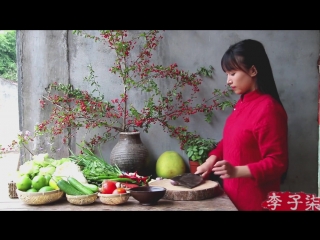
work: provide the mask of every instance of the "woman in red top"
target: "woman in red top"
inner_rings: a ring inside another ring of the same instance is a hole
[[[218,143],[217,147],[210,152],[206,162],[197,168],[196,174],[201,173],[204,178],[208,178],[211,172],[223,179],[223,186],[224,190],[238,209],[246,211],[260,210],[264,210],[261,205],[263,201],[267,201],[268,193],[272,191],[280,191],[281,178],[286,173],[288,166],[287,127],[287,114],[281,103],[275,83],[270,63],[264,47],[261,43],[255,40],[247,39],[230,46],[223,56],[221,62],[222,69],[227,75],[227,83],[240,98],[236,104],[234,110],[227,119],[224,127],[222,140]]]

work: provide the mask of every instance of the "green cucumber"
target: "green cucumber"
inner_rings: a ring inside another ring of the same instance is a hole
[[[86,184],[84,183],[81,185],[83,185],[88,188],[95,193],[99,191],[99,187],[97,185],[93,184],[88,184],[90,183]]]
[[[79,191],[75,188],[69,183],[66,181],[62,179],[57,182],[57,185],[61,191],[62,191],[69,195],[85,195],[85,194]]]
[[[76,179],[72,177],[68,177],[67,179],[70,184],[76,189],[86,195],[90,195],[94,193],[93,191],[85,186]]]

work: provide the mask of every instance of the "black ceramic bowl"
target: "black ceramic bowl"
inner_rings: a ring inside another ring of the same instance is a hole
[[[142,205],[154,205],[164,196],[166,192],[166,188],[154,186],[139,186],[141,187],[136,187],[132,188],[129,190],[132,197],[138,201]]]

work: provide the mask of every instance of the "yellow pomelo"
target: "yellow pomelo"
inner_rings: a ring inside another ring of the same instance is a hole
[[[156,163],[156,173],[158,177],[161,177],[169,179],[182,174],[186,172],[186,165],[183,159],[177,152],[173,151],[166,151],[160,155]]]

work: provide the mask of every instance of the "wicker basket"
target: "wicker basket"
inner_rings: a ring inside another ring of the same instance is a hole
[[[18,198],[18,196],[16,192],[16,183],[12,181],[8,183],[9,197],[13,199],[16,198]]]
[[[24,192],[17,189],[16,191],[19,199],[26,204],[33,205],[41,205],[51,203],[56,201],[60,199],[64,194],[64,192],[60,190],[56,190],[47,192]]]
[[[130,197],[130,193],[114,194],[104,194],[98,193],[99,199],[103,204],[112,205],[117,205],[122,204],[128,201],[129,197]]]
[[[86,205],[94,203],[98,196],[97,193],[93,193],[95,194],[87,195],[70,195],[66,194],[67,201],[71,203],[71,204],[78,205]]]

